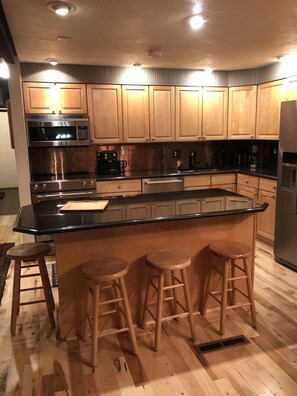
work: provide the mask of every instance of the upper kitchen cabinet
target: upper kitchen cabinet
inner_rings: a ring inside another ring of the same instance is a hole
[[[288,78],[287,78],[284,83],[284,86],[285,96],[283,100],[297,100],[297,76],[292,77]]]
[[[85,84],[69,84],[39,83],[23,82],[23,92],[25,113],[50,114],[60,113],[69,114],[78,114],[87,113],[87,103],[86,88]]]
[[[279,80],[272,82],[258,85],[257,104],[256,134],[256,139],[279,139],[280,110],[280,105],[281,101],[285,98],[285,87],[283,84],[283,80]]]
[[[252,86],[229,87],[228,114],[228,139],[255,139],[256,115],[257,91],[257,85],[250,85]]]
[[[123,121],[124,142],[130,143],[135,142],[133,143],[149,142],[149,91],[148,86],[122,86]]]
[[[202,123],[202,140],[221,140],[227,138],[227,125],[228,103],[228,87],[203,87],[203,100]]]
[[[93,142],[98,144],[105,143],[119,143],[123,142],[122,110],[122,94],[120,85],[105,85],[91,84],[87,86],[88,110],[89,108],[90,126],[91,138]]]
[[[150,125],[150,140],[153,142],[160,142],[175,141],[175,88],[168,86],[149,86],[149,103]]]
[[[202,136],[202,87],[176,87],[176,141],[194,141],[201,140]]]

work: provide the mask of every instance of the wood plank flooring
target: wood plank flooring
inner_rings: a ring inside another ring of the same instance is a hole
[[[92,395],[132,396],[175,395],[215,396],[228,395],[292,396],[297,394],[297,273],[279,265],[274,262],[272,248],[258,241],[257,245],[255,277],[255,293],[258,324],[257,331],[249,326],[250,317],[246,310],[228,311],[225,338],[243,334],[249,339],[249,344],[224,349],[199,355],[195,351],[189,339],[190,333],[186,319],[166,322],[163,327],[160,351],[152,352],[154,332],[153,325],[149,325],[145,330],[136,329],[139,352],[138,357],[132,355],[129,340],[126,335],[112,336],[99,340],[99,365],[94,373],[88,364],[90,356],[90,341],[75,340],[63,343],[56,337],[59,331],[51,331],[43,303],[21,308],[16,337],[11,337],[9,332],[13,266],[11,266],[0,311],[0,395],[15,396],[73,395],[77,396]],[[216,330],[219,324],[219,312],[213,309],[205,318],[199,315],[195,316],[199,343],[220,339]],[[14,216],[0,216],[0,242],[21,242],[20,234],[10,232]],[[58,308],[57,288],[53,288],[55,299]]]

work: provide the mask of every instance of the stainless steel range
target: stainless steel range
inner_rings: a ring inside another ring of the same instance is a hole
[[[46,201],[55,200],[89,199],[97,198],[96,187],[96,179],[95,174],[85,173],[70,173],[72,174],[42,175],[31,176],[31,181],[30,185],[32,201],[33,204]],[[37,242],[47,242],[52,248],[52,254],[55,254],[53,236],[51,235],[44,235],[40,236],[36,236],[35,238]]]
[[[63,199],[68,200],[82,198],[80,199],[97,198],[96,189],[96,180],[95,175],[88,173],[73,173],[71,174],[45,175],[32,176],[30,186],[32,199],[32,203],[36,203],[44,201]]]

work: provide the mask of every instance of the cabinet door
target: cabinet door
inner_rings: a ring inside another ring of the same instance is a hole
[[[280,104],[285,94],[282,80],[272,82],[258,85],[257,104],[256,136],[257,139],[279,139],[280,110]]]
[[[134,204],[126,205],[126,219],[129,220],[139,219],[143,219],[151,217],[151,205],[147,203],[143,203],[139,204]]]
[[[176,203],[176,214],[179,215],[183,215],[196,213],[200,213],[201,211],[201,204],[199,200],[195,199],[187,199],[183,200],[177,200]]]
[[[123,110],[123,119],[124,141],[127,142],[149,142],[149,111],[148,90],[148,86],[122,86]]]
[[[99,197],[111,196],[128,195],[136,195],[141,193],[141,179],[128,179],[130,180],[108,181],[102,181],[96,183],[96,190]]]
[[[92,141],[99,144],[104,143],[119,143],[123,142],[122,113],[122,103],[121,86],[117,85],[88,85],[87,88],[88,105],[90,120],[90,129]]]
[[[246,197],[231,197],[227,196],[226,199],[226,210],[233,210],[250,208],[252,205],[252,201],[250,198]]]
[[[164,217],[171,216],[175,215],[175,201],[162,201],[164,202],[160,202],[152,203],[152,217]]]
[[[191,176],[185,176],[184,179],[184,190],[189,190],[206,189],[210,188],[211,183],[210,179],[210,175],[195,175]]]
[[[204,140],[219,140],[227,138],[227,120],[228,98],[228,88],[210,87],[203,87],[203,96],[202,135]]]
[[[228,139],[250,139],[255,138],[256,113],[257,86],[253,86],[229,87],[228,126]]]
[[[59,113],[70,114],[86,114],[88,113],[87,109],[87,105],[86,84],[57,84],[58,95],[57,106]]]
[[[225,197],[216,197],[214,198],[206,198],[201,200],[201,212],[203,213],[210,212],[221,211],[225,210]]]
[[[257,229],[257,238],[261,239],[270,244],[273,245],[274,239],[275,222],[276,200],[276,195],[273,193],[261,190],[259,190],[259,195],[258,197],[261,202],[267,202],[269,205],[267,209],[263,212],[258,212]]]
[[[297,100],[297,76],[292,76],[294,77],[287,78],[284,82],[284,89],[285,93],[284,94],[285,98],[282,100]]]
[[[201,139],[202,125],[202,87],[176,87],[176,141],[196,141]]]
[[[242,174],[238,174],[237,178],[237,182],[239,186],[240,185],[247,187],[251,187],[255,189],[258,189],[259,187],[259,177]]]
[[[54,113],[54,104],[52,101],[52,88],[53,84],[47,83],[39,83],[23,82],[23,91],[24,105],[25,113],[35,113],[39,114],[46,113]]]
[[[247,187],[239,185],[237,187],[237,193],[244,196],[248,197],[252,199],[257,199],[258,194],[258,190],[254,188],[250,187]]]
[[[152,142],[175,141],[175,88],[167,86],[149,86],[149,100],[150,106],[149,110],[150,118],[150,138]]]

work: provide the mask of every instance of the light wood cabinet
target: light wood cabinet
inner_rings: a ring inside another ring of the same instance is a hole
[[[194,175],[192,176],[185,176],[184,179],[184,190],[189,190],[206,189],[210,188],[211,184],[210,175]]]
[[[127,180],[123,180],[101,181],[96,183],[97,195],[100,197],[113,196],[126,195],[124,196],[141,194],[141,179],[129,179]]]
[[[262,178],[260,178],[258,198],[261,202],[267,202],[269,205],[265,211],[258,214],[257,229],[257,238],[262,240],[269,244],[273,245],[274,241],[275,222],[276,202],[276,181]]]
[[[130,143],[134,142],[134,143],[149,142],[149,91],[148,86],[122,86],[122,94],[123,116],[123,122],[124,142]]]
[[[280,110],[280,105],[282,100],[285,99],[285,87],[283,84],[283,80],[279,80],[272,82],[258,85],[257,104],[256,132],[256,139],[269,139],[274,140],[279,138]]]
[[[252,207],[252,201],[250,198],[246,197],[237,197],[227,196],[226,199],[226,210],[230,210],[245,209],[251,207]]]
[[[175,215],[175,201],[162,201],[164,202],[160,202],[152,203],[152,217],[164,217],[171,216]]]
[[[188,200],[190,199],[186,200],[177,200],[176,203],[176,214],[179,215],[183,215],[195,213],[195,212],[198,213],[201,211],[201,202],[197,199]]]
[[[175,88],[168,86],[149,86],[149,97],[150,133],[150,141],[154,142],[158,142],[175,141]]]
[[[133,204],[130,204],[126,205],[126,219],[129,220],[143,219],[151,217],[151,207],[150,203],[143,203],[135,204],[137,203]]]
[[[81,84],[39,83],[23,82],[23,93],[25,113],[46,114],[62,113],[65,114],[87,114],[87,105],[86,84]]]
[[[122,102],[121,85],[107,85],[91,84],[87,86],[87,93],[90,122],[90,132],[92,141],[99,144],[106,143],[123,143],[122,110]]]
[[[228,139],[255,139],[256,117],[257,89],[257,85],[250,85],[252,86],[229,87],[228,114]]]
[[[176,141],[194,141],[201,140],[202,136],[202,87],[176,87]]]
[[[202,124],[202,140],[221,140],[227,138],[227,125],[228,103],[228,88],[224,87],[203,87],[203,101]]]
[[[251,176],[243,174],[238,174],[237,181],[237,193],[241,195],[246,196],[253,199],[257,199],[258,196],[259,178],[254,176]]]
[[[211,188],[220,188],[228,191],[235,192],[236,192],[236,174],[234,173],[229,173],[225,174],[215,174],[211,175]]]
[[[210,212],[221,211],[225,210],[225,197],[216,197],[212,198],[210,197],[201,200],[201,212],[204,213]]]

